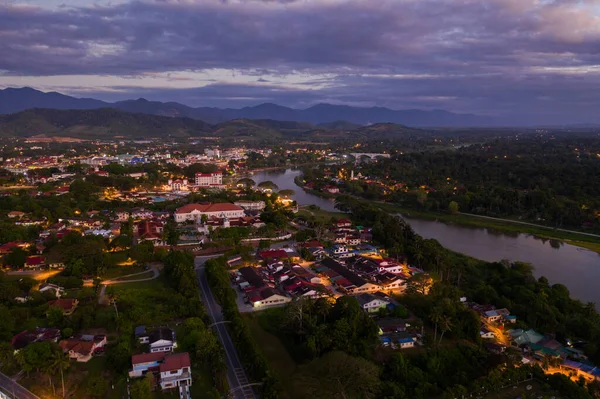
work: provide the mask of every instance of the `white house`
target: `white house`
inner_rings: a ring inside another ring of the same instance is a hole
[[[189,184],[187,179],[178,179],[174,180],[170,179],[168,181],[168,185],[172,191],[187,191],[188,189]]]
[[[389,302],[386,301],[381,298],[374,296],[375,295],[365,293],[358,296],[357,295],[357,299],[360,305],[363,310],[369,313],[377,312],[379,309],[387,307]]]
[[[205,204],[189,204],[179,208],[175,212],[175,221],[179,223],[187,221],[194,221],[198,224],[201,220],[203,214],[208,218],[240,218],[245,216],[244,209],[232,203],[207,203]]]
[[[251,305],[255,308],[266,308],[266,307],[282,305],[291,301],[291,298],[284,295],[278,291],[272,288],[264,288],[266,289],[251,291],[247,292],[246,294]]]
[[[148,336],[147,342],[149,345],[150,353],[161,352],[172,352],[177,346],[175,335],[174,331],[168,328],[161,327],[151,332]]]
[[[192,384],[191,363],[189,355],[186,351],[185,353],[179,353],[166,356],[161,364],[159,368],[160,372],[160,385],[162,390],[166,390],[174,388],[179,388],[184,390]]]

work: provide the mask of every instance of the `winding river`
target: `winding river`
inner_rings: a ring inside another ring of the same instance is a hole
[[[597,287],[600,282],[600,254],[555,240],[540,239],[526,234],[498,232],[492,229],[467,227],[435,221],[405,217],[416,232],[425,238],[434,238],[447,248],[485,261],[498,261],[504,259],[527,262],[533,265],[535,277],[546,276],[551,283],[563,283],[570,291],[573,297],[585,302],[591,301],[600,306],[600,291]],[[315,204],[326,210],[335,211],[334,202],[308,193],[295,185],[294,178],[301,174],[301,170],[283,169],[255,173],[252,177],[257,183],[269,180],[274,182],[281,189],[291,189],[296,192],[292,197],[301,205]]]

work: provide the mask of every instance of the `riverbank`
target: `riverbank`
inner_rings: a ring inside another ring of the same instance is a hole
[[[503,232],[530,234],[537,237],[545,239],[554,239],[566,242],[573,245],[591,250],[600,254],[600,237],[593,236],[575,232],[569,232],[557,230],[550,227],[530,224],[525,224],[518,221],[503,220],[481,217],[477,215],[463,214],[453,214],[438,212],[417,210],[380,202],[375,202],[376,205],[385,211],[398,213],[412,217],[431,220],[436,220],[451,224],[456,224],[469,227],[488,228]]]

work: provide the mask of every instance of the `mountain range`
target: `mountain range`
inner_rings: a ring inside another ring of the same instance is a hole
[[[35,108],[11,114],[0,115],[0,137],[69,137],[83,139],[105,139],[122,138],[129,139],[152,138],[171,138],[212,137],[248,141],[257,140],[268,141],[291,140],[318,142],[353,139],[361,141],[369,139],[390,139],[427,134],[426,130],[411,128],[399,124],[381,123],[365,126],[353,125],[347,122],[341,122],[316,126],[305,122],[281,121],[262,119],[236,119],[212,125],[200,120],[183,117],[173,117],[127,112],[112,108],[107,108],[80,110],[63,110]]]
[[[306,109],[294,109],[270,103],[236,109],[229,108],[191,107],[175,102],[167,102],[149,101],[142,98],[111,103],[89,98],[77,98],[54,92],[44,92],[26,87],[21,88],[7,88],[0,91],[0,114],[11,114],[35,108],[66,110],[90,110],[104,108],[112,108],[128,112],[161,116],[189,118],[203,121],[212,125],[236,119],[252,119],[303,122],[315,125],[322,124],[332,124],[339,127],[345,123],[359,125],[367,125],[375,123],[392,123],[415,127],[453,127],[490,126],[496,124],[492,118],[470,114],[457,114],[442,110],[434,110],[428,111],[415,109],[405,110],[394,110],[382,107],[373,107],[367,108],[342,105],[318,104]]]

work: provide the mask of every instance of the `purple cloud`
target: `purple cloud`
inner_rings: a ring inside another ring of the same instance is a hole
[[[384,105],[392,107],[434,107],[467,112],[502,114],[526,111],[540,116],[549,109],[564,111],[566,115],[589,116],[599,100],[600,30],[594,1],[476,0],[314,0],[310,1],[288,0],[158,0],[90,7],[67,7],[53,10],[26,6],[0,6],[0,71],[6,76],[98,75],[145,76],[153,73],[229,69],[257,76],[257,86],[236,86],[217,84],[203,88],[183,90],[176,93],[208,92],[218,101],[236,98],[281,101],[290,105],[321,101]],[[329,75],[328,84],[315,90],[310,83],[297,84],[295,89],[277,87],[271,80],[262,78],[263,72],[285,76],[290,74]],[[170,92],[166,88],[148,93],[163,98]],[[251,94],[230,95],[231,87]],[[126,90],[137,93],[149,91],[133,86]]]

